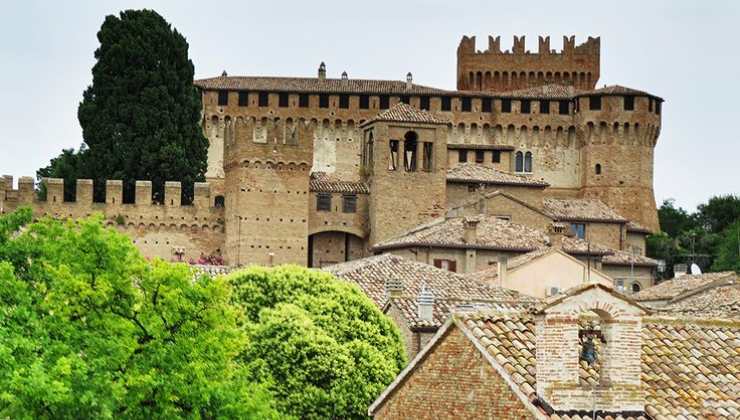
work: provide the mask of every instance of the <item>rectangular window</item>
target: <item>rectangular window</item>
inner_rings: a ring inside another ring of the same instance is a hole
[[[590,97],[589,108],[591,110],[601,110],[601,97],[599,96],[592,96]]]
[[[492,99],[490,98],[482,98],[482,104],[481,102],[482,112],[486,112],[488,113],[492,112]]]
[[[324,94],[320,94],[322,95],[319,95],[319,107],[322,108],[328,108],[329,106],[329,95]]]
[[[304,108],[309,107],[309,95],[307,94],[300,94],[299,97],[299,107],[300,107]]]
[[[329,193],[318,193],[317,196],[317,211],[331,211],[331,194]]]
[[[349,95],[343,94],[339,96],[339,108],[343,108],[344,109],[349,108]]]
[[[357,205],[357,198],[356,194],[344,194],[343,197],[343,213],[355,213]]]
[[[248,106],[248,102],[249,96],[248,92],[240,91],[238,94],[238,104],[240,107],[244,107]]]
[[[494,163],[501,163],[501,151],[499,150],[493,150],[493,154],[492,161]]]
[[[289,105],[289,94],[287,93],[280,93],[279,96],[279,107],[288,107]]]
[[[660,101],[656,101],[656,102],[655,106],[656,114],[660,115],[661,113],[662,103]]]
[[[531,111],[531,101],[529,100],[522,100],[520,103],[520,112],[525,114],[529,114]]]
[[[462,98],[461,99],[461,111],[466,112],[470,112],[471,110],[471,105],[472,101],[470,97],[464,97]]]
[[[478,163],[483,163],[485,158],[485,154],[484,150],[476,150],[475,153],[475,162]]]
[[[561,100],[560,102],[559,100],[559,114],[562,115],[568,115],[569,113],[569,101],[565,100]]]
[[[430,108],[430,100],[429,96],[422,96],[419,98],[420,104],[420,109],[423,110],[429,110]]]
[[[407,95],[404,95],[400,96],[400,102],[404,103],[405,104],[410,104],[410,97]]]
[[[550,112],[550,102],[547,100],[541,100],[539,103],[539,112],[542,114],[549,114]]]
[[[449,97],[441,97],[441,110],[444,111],[451,111],[451,98]]]
[[[467,155],[468,151],[463,149],[459,150],[458,151],[458,161],[459,163],[463,163],[467,162]]]
[[[502,107],[501,112],[504,113],[510,113],[512,108],[511,101],[511,99],[502,99]]]
[[[633,111],[634,109],[634,101],[635,97],[630,95],[631,96],[624,96],[624,110],[629,111]]]
[[[224,90],[219,90],[218,93],[218,105],[221,106],[227,106],[228,104],[228,91]]]
[[[259,92],[258,101],[258,105],[261,107],[267,107],[269,102],[269,96],[268,92]]]
[[[369,96],[367,95],[360,95],[359,100],[359,105],[360,109],[369,109]]]
[[[586,227],[584,223],[573,223],[572,222],[571,227],[576,237],[580,239],[585,239],[585,233]]]
[[[398,165],[399,144],[399,140],[389,140],[389,161],[388,170],[396,170]]]
[[[456,262],[455,260],[443,259],[434,259],[433,262],[435,267],[444,270],[452,272],[456,272]]]
[[[423,171],[433,171],[433,142],[423,142]]]
[[[653,110],[653,99],[651,98],[649,98],[649,112],[652,112]]]
[[[389,107],[389,96],[387,95],[383,95],[379,96],[379,108],[382,109],[388,109]]]

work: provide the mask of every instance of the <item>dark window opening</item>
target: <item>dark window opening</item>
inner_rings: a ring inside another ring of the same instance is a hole
[[[228,91],[224,90],[220,90],[219,92],[218,90],[218,105],[220,106],[224,106],[228,105]]]
[[[524,169],[524,156],[522,152],[518,151],[515,156],[515,172],[521,173]]]
[[[563,100],[559,101],[559,114],[562,115],[568,115],[569,113],[569,102],[566,100]]]
[[[492,161],[494,163],[500,163],[501,161],[501,151],[499,150],[493,150],[493,154]]]
[[[527,173],[532,173],[533,169],[533,157],[531,152],[526,152],[524,158],[524,172]]]
[[[492,110],[492,99],[490,98],[482,98],[481,103],[482,112],[485,112],[490,113]]]
[[[380,96],[379,97],[379,108],[382,109],[388,109],[390,100],[388,95],[382,95]]]
[[[463,149],[459,149],[461,150],[458,150],[458,161],[459,163],[463,163],[467,162],[467,155],[468,151]]]
[[[225,200],[224,196],[220,195],[219,195],[215,197],[214,206],[217,208],[221,208],[225,207]]]
[[[649,112],[652,112],[653,110],[653,99],[651,98],[649,98]]]
[[[422,96],[419,98],[420,104],[420,109],[425,110],[429,110],[430,108],[430,100],[429,96]]]
[[[266,92],[259,92],[258,103],[259,107],[267,107],[269,103],[269,94]]]
[[[543,100],[539,102],[539,112],[542,114],[549,114],[550,112],[550,102],[546,100]]]
[[[624,96],[624,110],[630,111],[634,110],[634,103],[635,97],[633,96]]]
[[[461,111],[466,112],[470,112],[472,107],[471,104],[472,103],[471,98],[467,97],[463,97],[462,99],[461,97]]]
[[[321,94],[320,96],[319,94],[319,107],[322,108],[328,108],[329,106],[329,96],[325,94]]]
[[[357,202],[357,198],[356,194],[344,194],[343,197],[343,213],[356,213]]]
[[[238,95],[238,105],[242,107],[244,107],[248,106],[248,100],[249,96],[248,92],[239,92]]]
[[[317,211],[331,211],[331,194],[329,193],[318,193],[317,196]]]
[[[433,171],[433,142],[423,142],[423,171]]]
[[[418,137],[416,133],[412,131],[410,131],[405,134],[404,139],[404,169],[408,172],[412,172],[416,171],[417,167],[417,141]]]
[[[482,150],[476,150],[475,153],[475,162],[478,163],[483,163],[485,158],[485,152]]]
[[[288,107],[289,105],[289,94],[287,93],[280,93],[279,96],[279,107]]]
[[[437,268],[445,270],[452,272],[456,272],[456,262],[455,260],[443,259],[434,259],[433,262],[434,266]]]
[[[595,166],[595,171],[596,175],[600,175],[602,172],[602,168],[600,163],[597,163]]]
[[[599,96],[591,96],[590,98],[590,102],[589,109],[592,110],[601,110],[601,97]]]
[[[410,97],[407,95],[402,95],[400,98],[400,102],[404,103],[405,104],[410,104]]]
[[[441,97],[441,110],[444,111],[451,111],[451,98],[449,97]]]
[[[309,95],[307,94],[300,94],[299,97],[299,107],[300,107],[304,108],[309,106]]]
[[[632,292],[635,293],[640,292],[641,288],[640,284],[636,282],[632,284],[631,289],[632,287]]]
[[[367,95],[360,95],[359,100],[359,105],[360,109],[369,109],[369,96]]]
[[[656,107],[655,105],[656,114],[660,115],[661,113],[662,103],[660,101],[656,101]]]
[[[584,223],[571,223],[571,228],[576,237],[580,239],[585,239],[585,233],[586,227]]]
[[[396,170],[398,165],[399,141],[397,140],[389,140],[389,161],[388,170]]]
[[[339,108],[345,108],[343,109],[349,108],[349,95],[343,94],[339,96]]]
[[[511,101],[511,99],[502,99],[502,108],[501,112],[504,113],[510,113],[512,108]]]
[[[520,112],[522,113],[529,114],[531,111],[531,101],[529,100],[522,100],[520,103],[521,107],[520,108]]]

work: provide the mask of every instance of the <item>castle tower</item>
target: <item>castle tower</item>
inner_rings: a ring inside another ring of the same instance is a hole
[[[662,99],[643,92],[619,86],[612,86],[596,90],[591,93],[577,97],[578,136],[582,146],[580,150],[581,172],[581,196],[601,200],[616,210],[623,216],[655,231],[659,231],[653,188],[653,172],[654,150],[660,132]]]
[[[563,37],[563,51],[550,50],[550,37],[539,37],[539,48],[537,53],[531,53],[526,47],[524,36],[515,36],[512,50],[501,51],[500,36],[488,36],[488,49],[483,52],[476,50],[476,38],[464,36],[459,44],[457,52],[457,90],[501,92],[527,88],[554,83],[572,85],[579,89],[593,90],[599,78],[600,66],[600,38],[589,37],[587,41],[579,45],[575,45],[575,36]]]
[[[445,121],[430,113],[418,110],[402,102],[363,124],[362,171],[370,186],[370,246],[391,238],[419,225],[444,215],[446,207],[446,168],[447,126]]]
[[[305,124],[288,127],[279,119],[267,118],[260,120],[239,117],[227,124],[235,132],[226,136],[224,156],[224,186],[226,235],[225,246],[227,263],[233,265],[258,264],[268,266],[287,263],[306,265],[308,260],[308,206],[310,170],[313,158],[313,143],[312,130]]]

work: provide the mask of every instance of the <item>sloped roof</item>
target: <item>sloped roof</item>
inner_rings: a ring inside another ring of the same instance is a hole
[[[615,211],[600,200],[592,199],[562,199],[546,198],[543,203],[545,212],[549,214],[555,219],[563,221],[579,221],[602,222],[627,223],[627,219],[624,218]]]
[[[649,234],[653,232],[648,228],[643,226],[638,223],[633,221],[629,221],[627,224],[627,231],[629,232],[642,233]]]
[[[620,250],[614,250],[611,254],[603,257],[602,264],[613,265],[630,266],[657,267],[659,261],[639,254],[632,254],[632,253]]]
[[[699,275],[685,275],[664,281],[658,284],[631,295],[634,300],[639,301],[669,300],[693,289],[701,287],[718,280],[728,278],[732,278],[736,276],[734,272],[728,271],[729,272],[706,273]]]
[[[346,193],[352,193],[369,194],[369,187],[366,183],[358,181],[351,181],[343,180],[333,174],[329,174],[322,172],[312,172],[310,180],[310,191],[315,192]]]
[[[420,110],[409,105],[401,102],[386,110],[381,112],[376,116],[361,124],[361,126],[366,126],[372,123],[381,121],[386,122],[418,123],[423,124],[447,124],[449,121],[428,111]]]
[[[528,98],[537,99],[541,98],[548,99],[570,99],[580,92],[571,85],[557,84],[548,84],[546,85],[538,86],[524,89],[520,89],[501,93],[501,96],[516,98]]]
[[[549,187],[548,183],[541,179],[536,179],[530,176],[514,174],[478,164],[472,163],[463,163],[447,170],[447,182],[456,183],[482,183],[494,185],[525,186],[529,186],[542,188]]]
[[[696,293],[690,293],[683,297],[680,296],[672,300],[665,306],[659,309],[662,311],[689,316],[705,318],[715,318],[719,317],[740,320],[740,284],[733,282],[707,288]]]
[[[608,95],[628,95],[645,96],[649,96],[653,97],[662,101],[662,98],[660,98],[647,92],[623,86],[619,85],[610,85],[588,91],[580,91],[577,96],[585,96]]]

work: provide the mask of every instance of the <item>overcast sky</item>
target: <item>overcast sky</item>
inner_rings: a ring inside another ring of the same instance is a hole
[[[740,55],[739,46],[740,1],[524,1],[315,1],[211,1],[193,1],[14,1],[4,2],[0,23],[0,79],[5,81],[0,102],[0,174],[33,175],[63,148],[78,147],[82,140],[76,111],[83,91],[92,79],[93,52],[98,46],[96,34],[106,15],[130,8],[153,8],[188,38],[197,78],[219,75],[224,68],[231,75],[315,76],[318,63],[325,60],[329,77],[338,77],[345,69],[351,77],[403,80],[410,70],[416,83],[454,90],[456,77],[456,49],[462,34],[478,36],[478,49],[486,49],[487,34],[502,35],[502,49],[510,49],[513,35],[527,35],[527,49],[537,51],[537,35],[551,35],[551,48],[561,49],[563,35],[575,35],[578,44],[590,36],[601,36],[601,78],[598,84],[619,84],[648,91],[664,98],[662,130],[655,153],[655,199],[675,198],[679,205],[691,209],[715,194],[740,193],[740,131],[733,125],[740,122]]]

